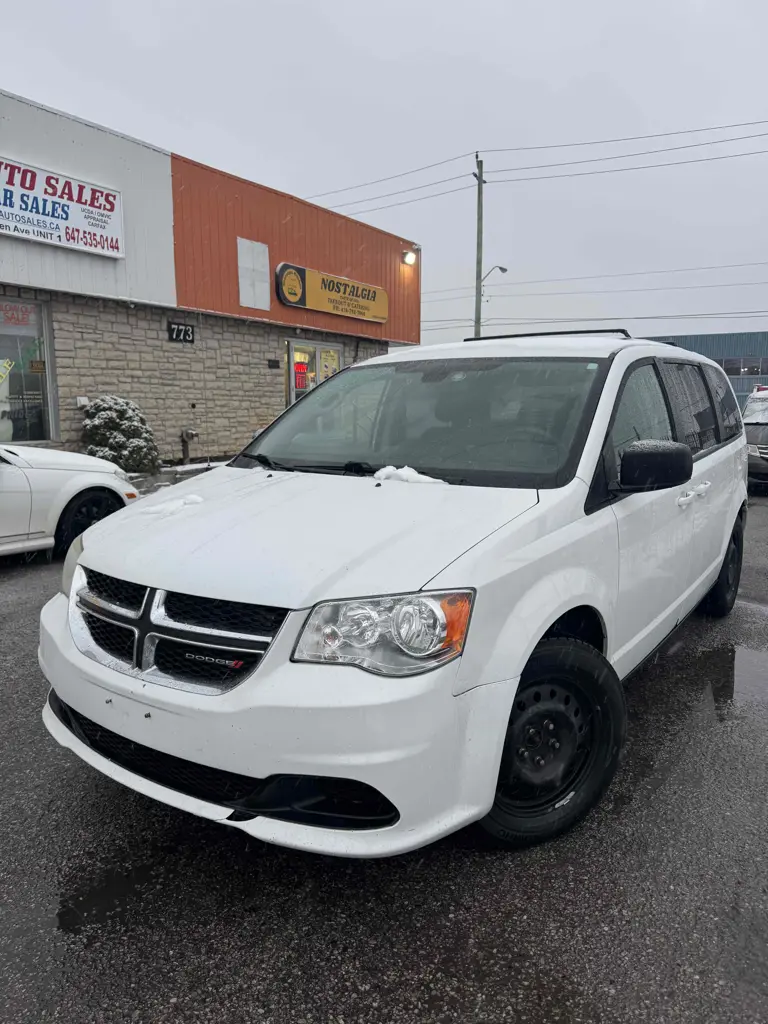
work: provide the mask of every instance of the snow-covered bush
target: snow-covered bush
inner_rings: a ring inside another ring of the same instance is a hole
[[[89,403],[84,413],[83,434],[87,445],[86,454],[109,460],[128,472],[154,472],[159,468],[160,458],[154,435],[139,407],[132,401],[113,395],[104,395]]]

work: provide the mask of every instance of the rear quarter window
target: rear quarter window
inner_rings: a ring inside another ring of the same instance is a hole
[[[718,444],[717,419],[698,364],[666,361],[661,364],[662,375],[666,386],[673,412],[683,433],[679,439],[689,446],[694,455]]]
[[[705,365],[703,370],[718,409],[722,426],[723,440],[727,440],[739,435],[742,430],[741,414],[730,384],[724,373],[711,366]]]

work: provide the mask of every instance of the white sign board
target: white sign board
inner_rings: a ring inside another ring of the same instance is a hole
[[[36,241],[114,258],[124,258],[124,243],[121,193],[117,191],[28,165],[0,155],[0,235]]]

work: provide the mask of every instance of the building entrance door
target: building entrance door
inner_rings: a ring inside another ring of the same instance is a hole
[[[319,384],[339,371],[342,367],[342,350],[340,346],[293,341],[289,342],[289,403],[292,404]]]

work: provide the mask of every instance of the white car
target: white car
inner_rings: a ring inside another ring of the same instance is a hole
[[[0,556],[55,547],[64,553],[78,535],[94,523],[127,505],[138,497],[138,492],[122,469],[108,461],[77,453],[30,446],[0,444]]]
[[[344,856],[383,856],[412,850],[474,821],[507,845],[522,845],[553,837],[575,823],[598,801],[617,769],[628,726],[622,683],[703,600],[713,616],[730,612],[739,586],[747,498],[745,437],[736,401],[724,371],[707,359],[666,345],[597,333],[585,336],[488,339],[393,353],[341,371],[285,412],[228,465],[144,500],[136,507],[87,531],[67,554],[60,593],[41,611],[40,665],[52,688],[42,718],[56,740],[112,779],[159,800],[284,846]]]

